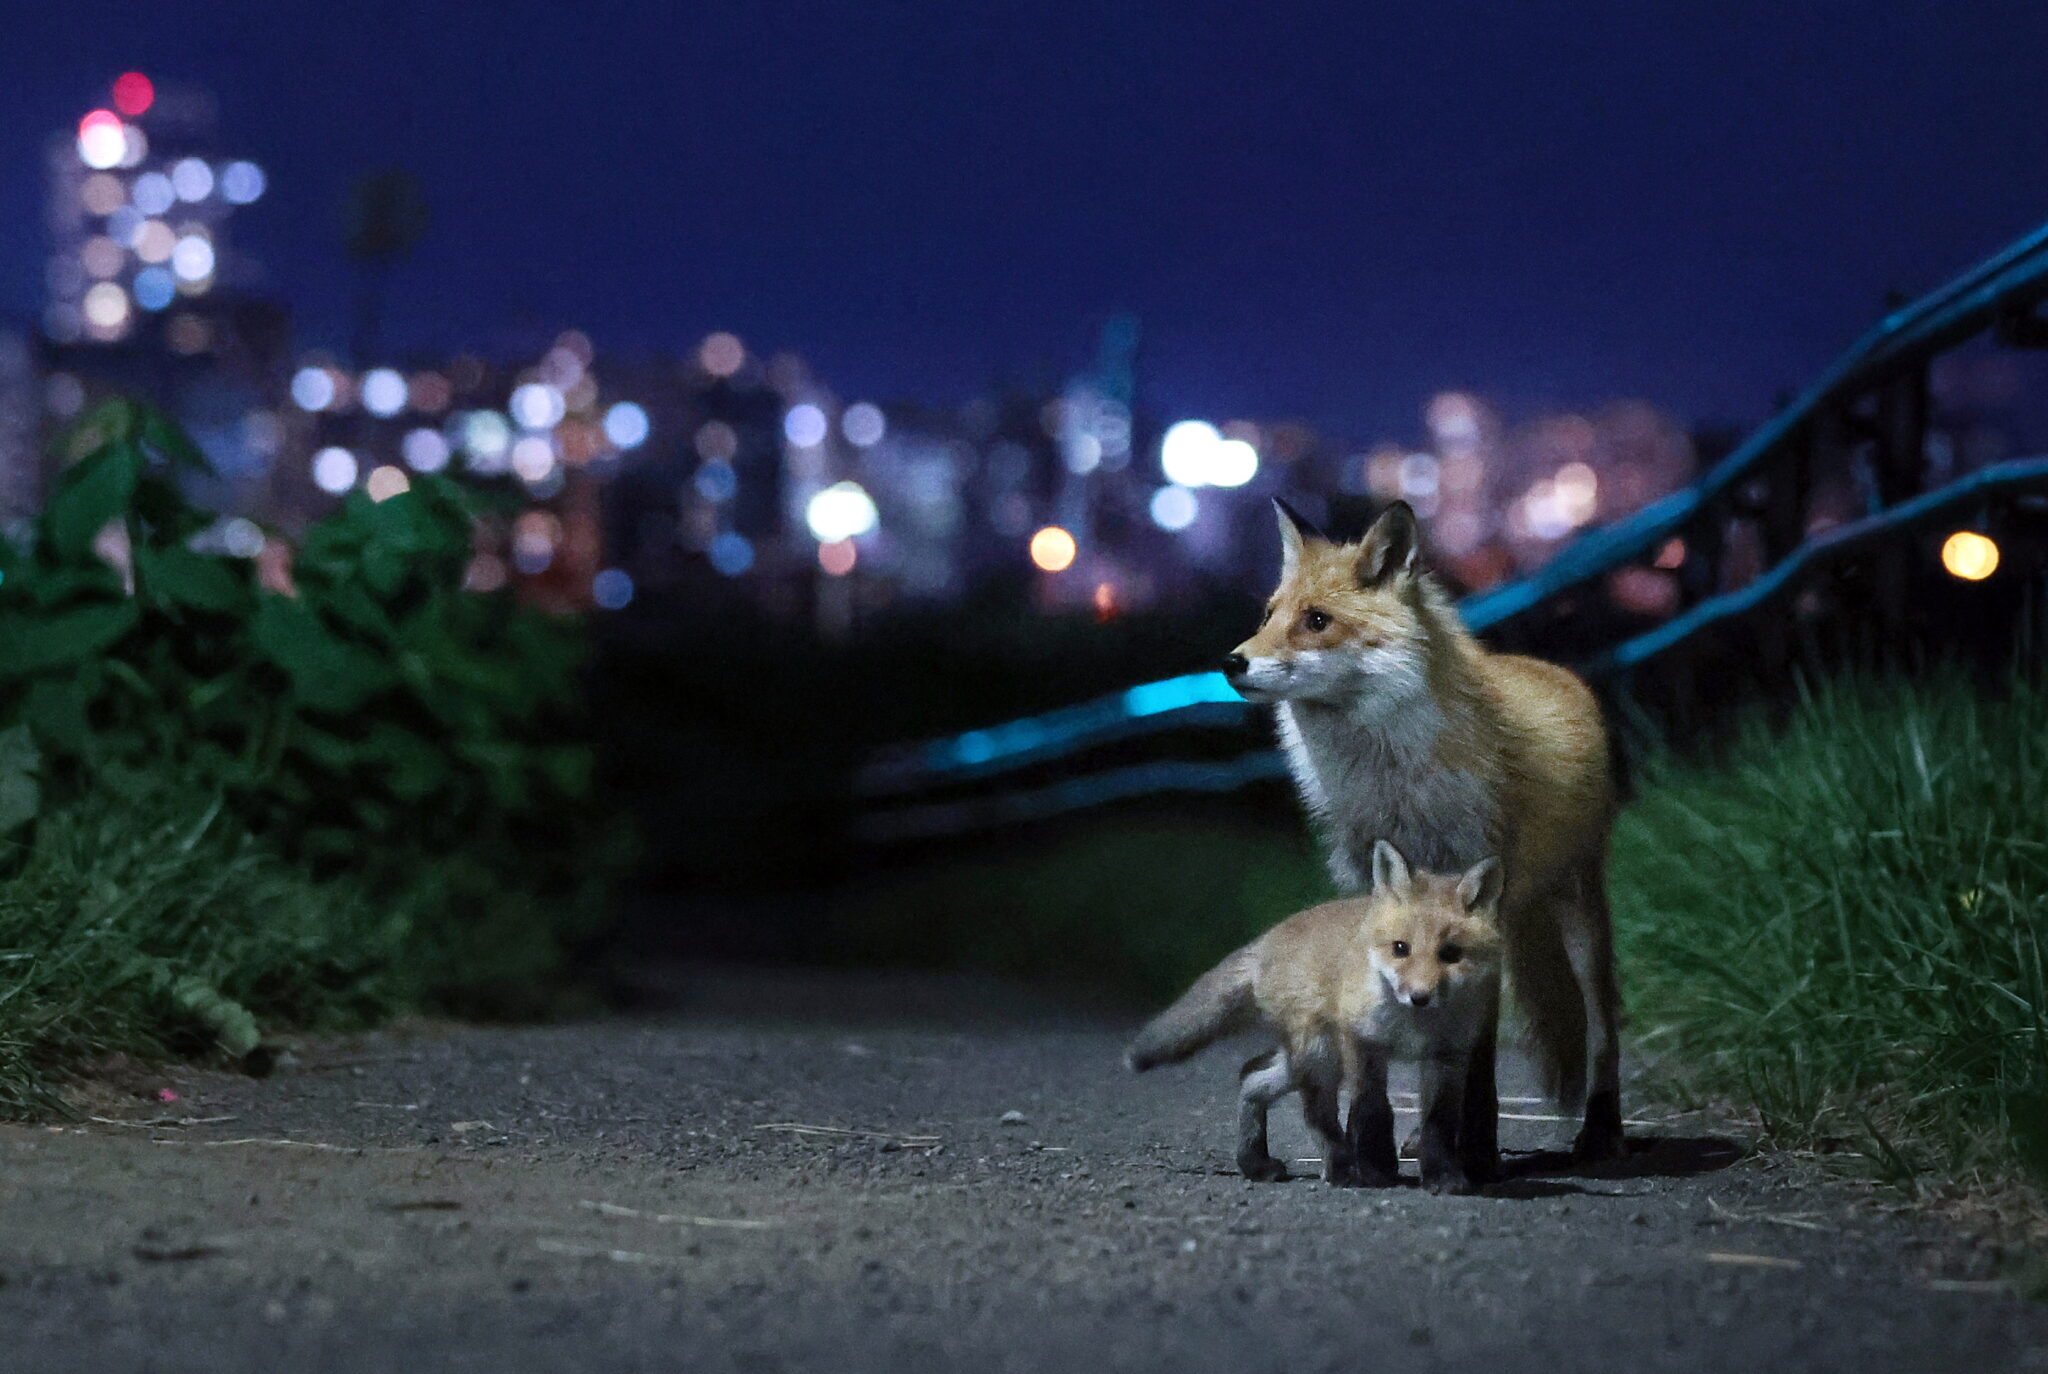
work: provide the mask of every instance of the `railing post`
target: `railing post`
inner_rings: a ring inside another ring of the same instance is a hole
[[[1928,379],[1925,363],[1891,376],[1882,384],[1878,395],[1877,432],[1871,471],[1880,508],[1889,509],[1919,493],[1925,478],[1925,437],[1928,415]],[[1912,541],[1892,541],[1878,553],[1875,564],[1875,602],[1880,633],[1879,658],[1894,658],[1906,643]]]

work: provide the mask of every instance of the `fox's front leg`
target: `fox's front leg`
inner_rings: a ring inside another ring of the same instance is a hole
[[[1499,1109],[1496,1072],[1499,1002],[1497,991],[1483,1015],[1480,1031],[1469,1053],[1464,1080],[1462,1108],[1457,1141],[1458,1155],[1465,1172],[1474,1183],[1483,1185],[1499,1175],[1498,1121]]]
[[[1421,1081],[1422,1122],[1419,1157],[1422,1185],[1431,1193],[1470,1194],[1478,1189],[1460,1161],[1458,1135],[1462,1124],[1466,1066],[1464,1058],[1433,1055],[1423,1059]]]
[[[1353,1046],[1357,1072],[1347,1130],[1360,1184],[1367,1187],[1389,1187],[1398,1184],[1398,1162],[1395,1143],[1395,1117],[1387,1090],[1387,1058],[1377,1047],[1358,1042]]]
[[[1276,1049],[1248,1060],[1241,1069],[1239,1139],[1237,1161],[1244,1178],[1255,1181],[1283,1181],[1289,1177],[1287,1166],[1270,1154],[1268,1139],[1268,1116],[1271,1103],[1291,1090],[1293,1083],[1292,1069],[1284,1049]]]
[[[1296,1060],[1295,1067],[1306,1122],[1321,1144],[1324,1159],[1323,1180],[1335,1186],[1356,1186],[1358,1179],[1356,1160],[1339,1114],[1339,1097],[1343,1075],[1339,1048],[1326,1038],[1306,1048]]]

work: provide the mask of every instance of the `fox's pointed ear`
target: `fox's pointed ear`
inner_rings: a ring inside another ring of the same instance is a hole
[[[1372,891],[1406,896],[1412,889],[1411,873],[1405,858],[1396,847],[1387,840],[1382,839],[1375,842],[1372,858]]]
[[[1374,587],[1413,570],[1418,555],[1419,537],[1414,511],[1405,501],[1395,500],[1378,517],[1363,538],[1358,564],[1358,577],[1362,586]]]
[[[1309,540],[1322,538],[1321,532],[1283,500],[1275,496],[1273,501],[1281,538],[1283,561],[1283,579],[1293,574],[1300,564],[1305,543]]]
[[[1468,911],[1477,912],[1488,910],[1497,905],[1504,883],[1504,871],[1499,860],[1489,856],[1476,864],[1463,875],[1457,887],[1457,898]]]

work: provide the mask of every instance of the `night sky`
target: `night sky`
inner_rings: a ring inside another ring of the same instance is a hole
[[[1430,390],[1467,386],[1522,407],[1645,395],[1692,419],[1754,420],[1876,318],[1886,289],[1924,290],[2048,215],[2048,6],[2037,0],[1758,0],[1740,4],[1511,0],[1314,5],[1108,0],[1069,4],[776,0],[643,4],[322,4],[311,0],[110,6],[23,0],[0,29],[0,313],[31,319],[40,302],[42,141],[91,107],[124,68],[217,92],[225,151],[253,156],[271,172],[271,195],[237,219],[236,236],[295,308],[306,345],[345,340],[351,277],[340,253],[340,201],[354,173],[398,162],[424,181],[436,223],[394,285],[390,349],[508,348],[575,324],[609,348],[682,350],[714,327],[805,353],[842,396],[958,400],[991,381],[1074,368],[1106,313],[1128,309],[1145,323],[1144,399],[1166,414],[1301,416],[1359,440],[1412,432]]]

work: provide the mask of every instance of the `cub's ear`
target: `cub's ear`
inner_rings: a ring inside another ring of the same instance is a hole
[[[1418,552],[1419,538],[1414,511],[1405,501],[1395,500],[1378,517],[1363,538],[1357,567],[1360,584],[1365,587],[1379,586],[1396,577],[1413,572]]]
[[[1273,502],[1281,536],[1283,560],[1283,579],[1293,574],[1300,564],[1305,543],[1310,540],[1324,537],[1316,527],[1305,519],[1282,499],[1275,497]]]
[[[1398,849],[1387,840],[1381,839],[1375,842],[1372,858],[1372,888],[1375,893],[1387,893],[1399,896],[1409,895],[1412,890],[1412,878],[1408,864]]]
[[[1476,864],[1463,875],[1457,888],[1457,898],[1468,911],[1478,912],[1490,909],[1497,904],[1504,884],[1504,871],[1498,858],[1488,857]]]

